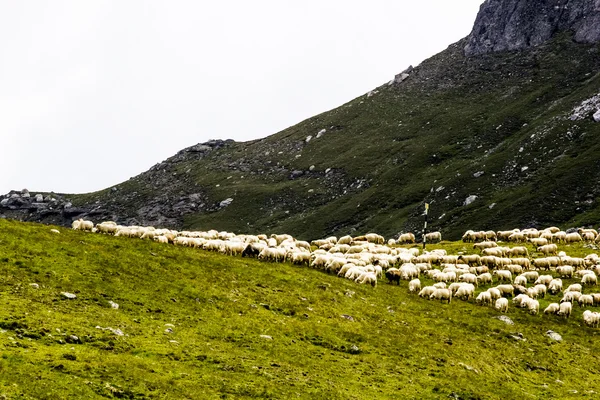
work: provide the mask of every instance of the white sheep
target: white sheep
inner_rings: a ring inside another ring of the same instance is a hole
[[[458,280],[461,282],[469,283],[474,285],[477,286],[477,284],[478,280],[476,275],[469,273],[465,273],[460,276]]]
[[[587,310],[583,312],[583,320],[586,325],[592,327],[597,327],[600,323],[600,313],[596,312],[593,312],[589,310]]]
[[[567,318],[571,315],[572,309],[572,303],[570,302],[564,302],[560,304],[559,310],[557,314],[566,318]]]
[[[496,286],[496,289],[500,291],[501,295],[504,297],[509,296],[513,296],[514,294],[514,288],[512,285],[502,284],[504,285],[500,285]]]
[[[506,270],[496,270],[492,273],[498,277],[498,281],[505,281],[512,282],[512,274],[510,271]]]
[[[474,297],[475,289],[474,285],[469,283],[463,283],[459,288],[456,293],[456,297],[460,299],[468,301]]]
[[[562,279],[563,278],[572,278],[574,273],[574,269],[573,266],[567,265],[563,265],[556,267],[556,271]]]
[[[355,282],[362,284],[371,284],[371,286],[376,287],[377,283],[377,277],[375,273],[373,272],[366,272],[361,275],[355,279]]]
[[[552,280],[553,280],[553,276],[551,275],[542,275],[538,277],[534,283],[536,285],[541,284],[545,285],[549,285]]]
[[[584,285],[597,285],[597,278],[596,274],[590,271],[592,273],[586,274],[584,275],[581,280],[581,284]]]
[[[495,288],[490,288],[486,291],[490,294],[492,300],[494,300],[494,301],[502,297],[502,293],[499,289]]]
[[[516,285],[526,286],[527,284],[527,279],[523,274],[516,276],[513,283]]]
[[[560,307],[559,303],[550,303],[544,310],[544,314],[557,314],[559,311]]]
[[[481,275],[477,276],[477,280],[478,284],[490,284],[493,282],[492,275],[489,273],[482,273]]]
[[[412,294],[412,292],[416,292],[421,290],[421,283],[419,279],[417,278],[418,279],[414,279],[409,282],[409,290]]]
[[[571,284],[570,287],[569,285],[565,291],[566,292],[582,292],[582,285],[580,284]]]
[[[448,289],[435,289],[435,291],[430,295],[430,299],[434,299],[442,301],[447,301],[449,305],[450,304],[452,297],[452,292]]]
[[[587,306],[593,306],[594,302],[593,297],[590,295],[586,294],[582,294],[577,301],[580,307]]]
[[[491,295],[489,291],[483,291],[485,292],[480,292],[476,299],[476,302],[484,305],[493,303],[492,302],[492,300]]]
[[[505,298],[500,298],[496,300],[495,305],[495,309],[503,313],[504,313],[508,312],[509,304],[507,299]]]
[[[422,288],[418,295],[419,296],[425,298],[430,298],[430,294],[431,295],[435,292],[436,288],[433,286],[424,286],[426,287]]]
[[[533,299],[529,299],[527,302],[527,307],[529,311],[529,313],[533,315],[537,315],[539,312],[539,303],[537,300]]]

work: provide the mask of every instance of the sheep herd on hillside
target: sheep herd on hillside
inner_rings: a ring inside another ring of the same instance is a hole
[[[286,234],[237,235],[231,232],[205,231],[179,231],[136,226],[122,226],[110,221],[95,224],[81,219],[73,222],[72,229],[126,237],[148,239],[161,243],[198,248],[231,256],[253,257],[270,262],[289,262],[322,270],[361,284],[371,284],[374,288],[384,275],[390,284],[407,281],[410,292],[427,299],[450,303],[454,298],[493,307],[502,313],[507,312],[511,302],[513,307],[525,309],[532,315],[540,313],[540,299],[550,295],[563,295],[559,303],[550,303],[542,312],[568,318],[574,305],[585,307],[600,305],[600,293],[584,293],[584,288],[597,286],[597,277],[600,272],[600,257],[596,254],[589,254],[583,258],[569,256],[563,251],[559,252],[557,244],[567,244],[581,242],[600,243],[600,235],[594,229],[580,229],[576,232],[567,233],[554,226],[543,230],[531,229],[504,231],[466,231],[462,238],[464,245],[472,243],[473,252],[451,255],[442,249],[421,252],[418,247],[406,248],[398,245],[415,244],[415,235],[411,233],[402,234],[396,239],[385,240],[383,236],[372,233],[361,236],[330,237],[310,242],[298,240]],[[600,325],[600,313],[585,309],[583,316],[584,323],[592,328]],[[441,232],[432,232],[425,237],[428,243],[441,241]],[[425,278],[436,283],[422,287],[421,280]],[[577,282],[563,288],[563,279]],[[539,256],[533,257],[526,244],[533,248]],[[483,285],[488,288],[477,292]]]

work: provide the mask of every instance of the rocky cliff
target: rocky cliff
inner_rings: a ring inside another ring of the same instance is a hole
[[[465,55],[471,56],[500,51],[517,50],[539,45],[545,42],[558,32],[563,31],[572,31],[574,40],[580,43],[592,43],[600,41],[600,0],[486,0],[482,5],[465,48]]]

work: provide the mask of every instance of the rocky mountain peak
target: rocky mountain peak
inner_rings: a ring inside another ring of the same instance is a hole
[[[486,0],[481,6],[472,31],[467,39],[467,43],[464,49],[466,56],[471,56],[500,51],[517,50],[540,45],[549,39],[556,33],[560,31],[573,31],[575,42],[586,43],[592,43],[600,41],[600,0]]]

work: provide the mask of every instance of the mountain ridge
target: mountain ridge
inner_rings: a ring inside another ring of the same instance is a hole
[[[574,32],[565,30],[538,45],[510,51],[496,51],[475,55],[464,54],[471,37],[460,40],[417,66],[398,74],[395,79],[334,109],[315,116],[268,137],[247,142],[213,141],[189,147],[126,182],[95,193],[61,196],[66,200],[45,214],[29,205],[10,205],[24,200],[0,199],[0,213],[11,218],[66,224],[78,217],[115,220],[120,223],[250,232],[287,232],[306,240],[328,235],[374,231],[388,236],[421,229],[424,202],[430,203],[430,228],[439,229],[450,238],[457,238],[466,229],[498,228],[600,224],[600,163],[595,155],[600,153],[600,126],[593,117],[600,107],[600,48],[597,43],[577,43]]]

